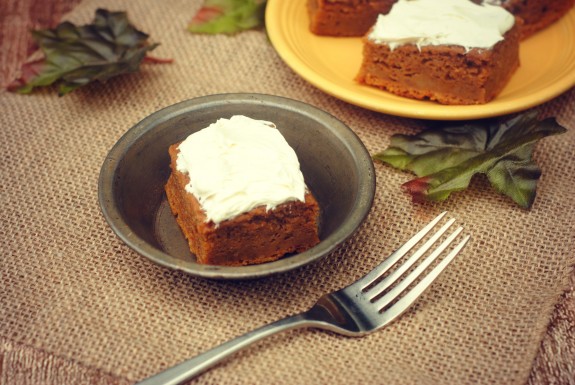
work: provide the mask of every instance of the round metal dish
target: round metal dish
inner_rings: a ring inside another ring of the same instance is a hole
[[[99,201],[104,216],[115,233],[134,250],[158,264],[202,277],[224,279],[244,279],[260,277],[288,271],[318,260],[327,255],[356,231],[370,210],[375,192],[375,174],[371,157],[362,143],[352,130],[331,115],[305,103],[276,96],[256,94],[221,94],[191,99],[163,109],[150,115],[132,128],[118,141],[104,160],[99,179]],[[170,211],[165,197],[164,186],[170,173],[168,147],[221,118],[227,118],[237,114],[274,122],[298,156],[306,182],[316,197],[321,209],[320,244],[305,252],[287,256],[275,262],[239,267],[215,266],[198,264]]]

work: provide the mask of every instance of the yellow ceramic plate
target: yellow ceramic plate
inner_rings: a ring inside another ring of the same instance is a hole
[[[360,38],[343,38],[319,37],[309,32],[306,0],[268,0],[266,12],[266,27],[271,41],[280,56],[296,73],[315,86],[327,93],[347,102],[372,110],[400,116],[427,119],[444,119],[449,120],[482,118],[512,113],[538,105],[562,93],[575,85],[575,8],[558,22],[521,43],[520,52],[521,67],[496,99],[484,105],[460,106],[446,106],[431,102],[414,100],[397,96],[378,89],[357,84],[353,81],[362,61],[362,44]]]

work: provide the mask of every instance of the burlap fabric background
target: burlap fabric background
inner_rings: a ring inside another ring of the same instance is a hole
[[[102,218],[96,197],[99,169],[108,151],[126,130],[149,114],[161,108],[186,99],[209,94],[233,92],[269,93],[304,101],[330,112],[354,129],[372,154],[386,147],[393,133],[417,133],[423,123],[368,111],[337,100],[310,86],[284,65],[262,31],[250,31],[232,37],[190,35],[184,28],[200,3],[181,0],[162,1],[85,0],[66,18],[80,24],[91,21],[96,7],[127,11],[134,23],[162,45],[153,54],[175,59],[172,65],[145,66],[141,72],[87,88],[60,98],[50,89],[28,96],[0,93],[0,146],[1,160],[0,204],[2,259],[0,267],[0,384],[128,384],[263,324],[308,308],[320,295],[346,285],[368,271],[438,212],[448,209],[473,236],[472,242],[413,309],[383,331],[357,340],[315,330],[294,331],[270,338],[194,380],[199,384],[456,384],[461,383],[522,384],[527,381],[558,300],[569,284],[574,259],[575,211],[571,202],[575,185],[575,93],[574,89],[540,107],[541,115],[554,115],[569,132],[540,141],[535,156],[543,172],[535,205],[527,212],[494,192],[482,177],[474,180],[470,189],[441,204],[413,205],[398,187],[412,176],[377,164],[377,192],[371,215],[354,237],[320,263],[289,273],[254,281],[226,282],[205,280],[156,266],[121,243]],[[561,373],[561,382],[575,381],[571,373]]]

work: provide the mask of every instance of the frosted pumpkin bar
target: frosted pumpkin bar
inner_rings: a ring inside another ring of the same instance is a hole
[[[193,254],[201,264],[236,266],[262,263],[276,260],[289,253],[303,252],[318,243],[319,206],[315,198],[306,186],[296,154],[273,123],[237,115],[227,119],[220,119],[209,126],[191,135],[182,142],[170,145],[171,173],[165,188],[169,204]]]
[[[560,19],[569,12],[571,8],[575,5],[575,0],[486,0],[484,1],[487,3],[501,6],[522,20],[521,33],[521,38],[524,39],[551,25]]]
[[[409,98],[430,100],[452,105],[484,104],[495,98],[505,86],[519,66],[519,50],[520,30],[514,16],[501,7],[487,4],[476,4],[467,0],[441,0],[439,7],[437,0],[399,0],[387,15],[379,15],[376,23],[363,38],[363,57],[361,67],[356,79],[359,83],[380,88],[392,93]]]

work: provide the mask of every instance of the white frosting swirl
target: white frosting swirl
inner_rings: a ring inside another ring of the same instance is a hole
[[[192,134],[180,144],[176,163],[178,171],[189,175],[190,181],[186,186],[186,191],[192,193],[200,203],[209,221],[213,221],[216,225],[223,221],[249,211],[257,206],[264,205],[269,210],[286,201],[295,200],[304,201],[306,188],[297,155],[273,123],[237,115],[227,119],[220,119],[206,128]]]
[[[501,7],[488,4],[476,4],[469,0],[399,0],[387,15],[379,15],[377,21],[367,38],[378,44],[388,44],[392,50],[399,46],[406,44],[414,44],[419,47],[430,45],[455,45],[462,46],[469,50],[473,48],[480,48],[489,49],[503,39],[503,35],[514,26],[515,20],[513,15]]]

